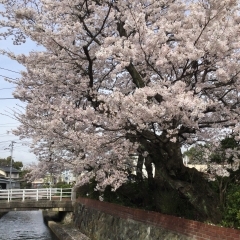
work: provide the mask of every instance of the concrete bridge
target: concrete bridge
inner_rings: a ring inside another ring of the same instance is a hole
[[[44,188],[40,189],[14,189],[0,190],[0,212],[17,211],[24,211],[44,209],[47,210],[68,212],[73,210],[72,201],[74,197],[74,193],[71,188],[61,189],[63,188]]]

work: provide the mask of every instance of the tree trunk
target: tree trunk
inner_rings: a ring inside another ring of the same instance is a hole
[[[229,182],[225,179],[222,177],[218,177],[217,179],[219,191],[219,197],[220,205],[223,211],[224,211],[226,204],[226,195],[227,187]]]
[[[142,177],[143,173],[142,172],[144,160],[144,157],[140,154],[138,158],[136,171],[137,179],[140,181],[142,181]]]
[[[179,197],[187,201],[195,211],[195,220],[208,221],[215,223],[219,222],[221,218],[219,207],[219,199],[217,195],[210,187],[208,181],[204,177],[203,173],[199,172],[194,168],[188,168],[183,165],[182,155],[181,150],[181,145],[178,143],[174,143],[169,141],[164,143],[162,141],[159,145],[159,142],[155,143],[148,141],[144,141],[144,146],[146,150],[150,153],[150,158],[155,166],[155,174],[154,181],[155,187],[154,191],[155,197],[156,201],[161,201],[161,197],[156,196],[161,195],[161,191],[163,187],[169,191],[174,191],[178,193]]]
[[[148,179],[153,179],[153,173],[152,162],[152,158],[149,156],[148,155],[145,159],[145,165],[148,177]]]

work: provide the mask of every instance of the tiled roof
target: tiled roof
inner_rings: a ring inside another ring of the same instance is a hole
[[[10,179],[2,178],[0,178],[0,183],[9,183],[10,181]],[[20,182],[17,180],[13,180],[12,178],[11,182],[14,183]]]
[[[8,166],[0,166],[0,169],[4,171],[9,173],[10,171],[10,167]],[[12,173],[19,173],[20,171],[12,167]]]

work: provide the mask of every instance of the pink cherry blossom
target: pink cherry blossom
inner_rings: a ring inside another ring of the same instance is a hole
[[[22,124],[14,133],[22,138],[32,138],[32,151],[39,157],[41,172],[52,171],[58,172],[67,167],[79,174],[77,185],[84,184],[94,178],[98,183],[96,190],[103,190],[108,184],[115,190],[128,180],[127,176],[133,167],[132,154],[151,159],[155,166],[165,166],[166,173],[179,172],[175,169],[182,167],[180,152],[181,147],[198,141],[213,142],[222,135],[222,130],[227,129],[239,136],[240,132],[239,121],[240,52],[239,13],[239,1],[230,0],[186,1],[180,0],[172,1],[166,0],[162,1],[128,0],[117,1],[71,0],[54,1],[46,0],[0,0],[4,7],[0,24],[4,29],[0,34],[1,38],[13,39],[13,44],[24,44],[27,37],[46,49],[41,52],[33,51],[29,54],[16,55],[3,48],[1,53],[11,57],[27,68],[15,83],[17,87],[14,96],[27,104],[24,110],[14,111],[14,115]],[[172,154],[173,148],[176,154]]]

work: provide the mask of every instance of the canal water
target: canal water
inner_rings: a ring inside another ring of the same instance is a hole
[[[0,240],[50,240],[55,239],[50,231],[43,221],[42,212],[40,211],[11,211],[13,212],[9,212],[0,219]]]

